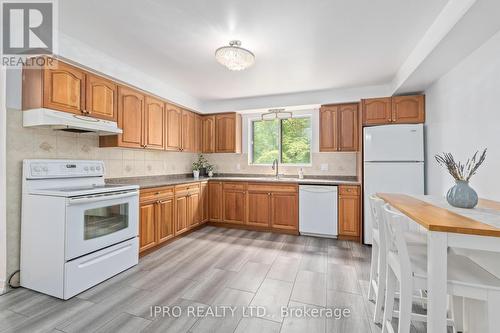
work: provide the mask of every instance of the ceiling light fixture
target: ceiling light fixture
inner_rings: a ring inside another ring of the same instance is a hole
[[[226,67],[230,70],[237,71],[243,70],[251,66],[255,61],[255,55],[250,51],[240,47],[242,42],[238,40],[234,40],[229,42],[229,46],[219,47],[215,52],[215,57],[218,62]]]
[[[275,109],[269,109],[268,112],[261,114],[261,120],[285,119],[292,118],[293,115],[292,112],[287,111],[286,112],[284,108],[277,108]]]

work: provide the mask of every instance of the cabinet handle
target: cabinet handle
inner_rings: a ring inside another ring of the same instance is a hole
[[[155,192],[155,195],[159,195],[161,193],[159,192]]]

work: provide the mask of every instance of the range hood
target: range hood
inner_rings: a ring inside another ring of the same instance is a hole
[[[37,108],[23,111],[23,127],[42,127],[74,132],[95,132],[101,135],[110,135],[121,134],[123,131],[118,127],[116,122],[98,119],[96,118],[80,115],[43,108]]]

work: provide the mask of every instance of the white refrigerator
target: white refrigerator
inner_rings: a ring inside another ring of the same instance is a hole
[[[364,244],[372,244],[372,217],[370,211],[369,195],[379,192],[413,194],[424,194],[424,141],[423,124],[390,125],[369,127],[364,127],[364,173],[363,177],[364,195]]]

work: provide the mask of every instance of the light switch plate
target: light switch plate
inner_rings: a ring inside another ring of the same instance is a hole
[[[322,163],[320,166],[320,170],[323,171],[328,171],[328,164],[326,163]]]
[[[241,167],[240,163],[237,163],[236,165],[236,169],[239,170],[241,169]]]

